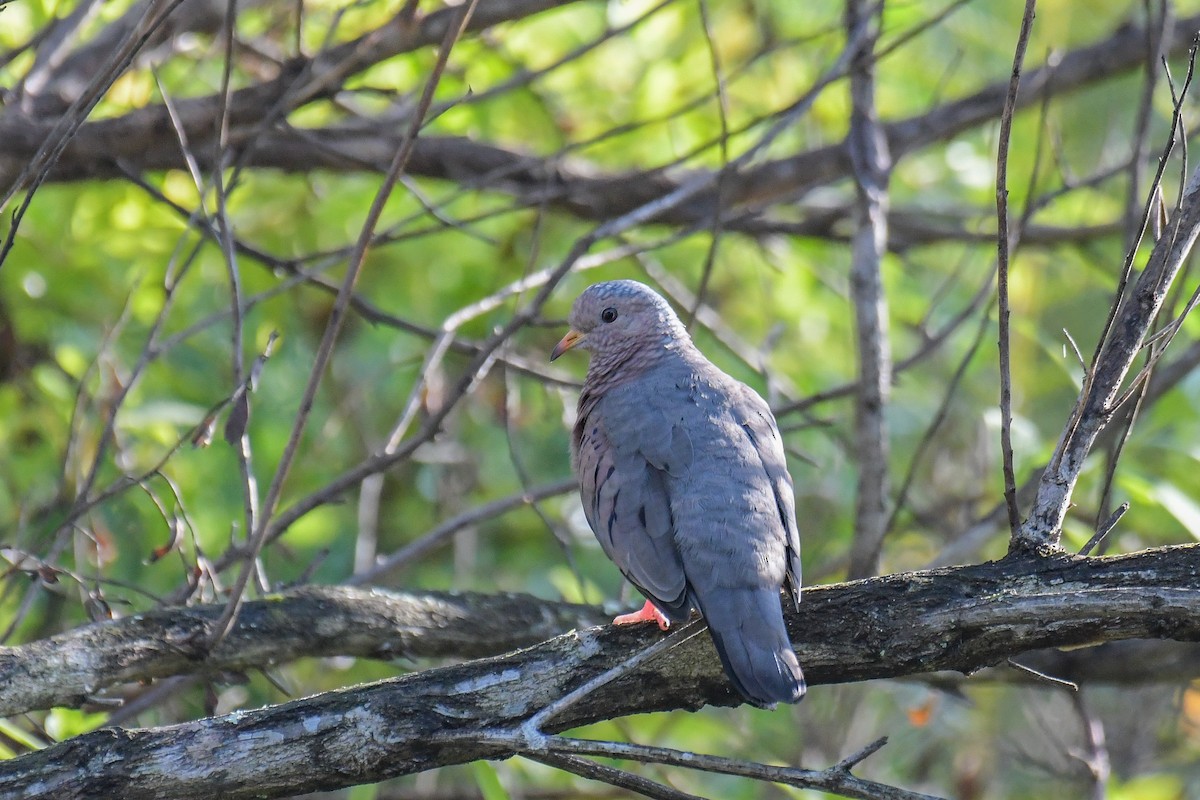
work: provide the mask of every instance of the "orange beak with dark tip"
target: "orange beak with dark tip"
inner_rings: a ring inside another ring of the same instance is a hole
[[[571,329],[557,344],[552,351],[550,358],[551,363],[567,351],[574,347],[583,339],[585,335],[577,330]]]

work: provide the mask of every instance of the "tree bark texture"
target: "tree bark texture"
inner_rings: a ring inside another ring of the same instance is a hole
[[[611,668],[661,635],[653,626],[631,628],[606,626],[570,632],[526,649],[250,711],[146,730],[102,729],[0,764],[0,798],[80,798],[118,795],[124,798],[278,797],[369,782],[476,759],[510,757],[522,750],[518,727],[541,708],[587,680]],[[1029,650],[1133,639],[1200,640],[1200,544],[1101,558],[1012,556],[999,562],[873,578],[807,590],[801,610],[788,616],[789,629],[812,686],[952,670],[968,674]],[[588,695],[551,724],[554,731],[636,713],[738,703],[706,637],[696,637]]]
[[[308,586],[245,604],[237,624],[215,650],[207,647],[223,605],[160,609],[108,622],[77,628],[49,638],[13,647],[0,647],[0,717],[58,706],[79,706],[105,687],[183,674],[232,672],[265,667],[305,657],[354,656],[379,659],[433,657],[473,658],[497,654],[542,641],[571,628],[603,624],[612,617],[591,606],[541,601],[526,595],[462,593],[413,594],[333,586]]]

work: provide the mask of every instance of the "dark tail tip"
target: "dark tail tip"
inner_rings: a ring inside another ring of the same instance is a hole
[[[781,652],[761,655],[749,663],[738,664],[732,659],[725,663],[726,671],[732,683],[741,695],[756,706],[769,708],[780,702],[792,704],[800,701],[805,695],[807,686],[800,666],[793,651],[789,648]]]
[[[725,670],[732,684],[743,697],[759,707],[770,707],[778,703],[796,703],[805,695],[806,683],[795,653],[788,639],[777,594],[767,594],[772,604],[746,603],[733,613],[728,613],[740,604],[725,605],[714,613],[706,614],[711,635]]]

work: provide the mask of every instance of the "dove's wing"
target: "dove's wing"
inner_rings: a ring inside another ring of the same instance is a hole
[[[738,383],[730,392],[731,411],[745,432],[749,444],[757,457],[773,495],[785,546],[786,570],[789,591],[796,605],[800,602],[801,579],[800,543],[795,508],[793,481],[787,467],[785,453],[776,421],[765,401],[750,388]]]
[[[684,568],[673,535],[674,525],[665,472],[649,462],[635,444],[616,446],[610,435],[604,412],[604,402],[581,403],[581,413],[575,429],[575,453],[585,515],[602,548],[625,576],[671,619],[685,619],[690,609]]]

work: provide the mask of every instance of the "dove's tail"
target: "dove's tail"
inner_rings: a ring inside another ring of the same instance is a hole
[[[704,598],[697,598],[726,673],[739,693],[756,705],[764,707],[780,702],[795,703],[802,698],[806,690],[804,676],[788,637],[783,617],[778,589],[721,589],[720,596],[703,603]]]

